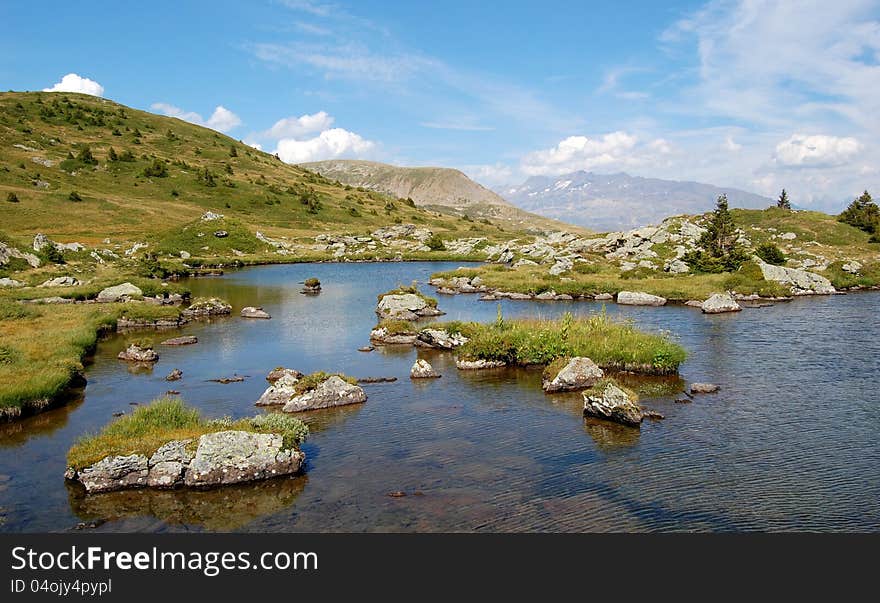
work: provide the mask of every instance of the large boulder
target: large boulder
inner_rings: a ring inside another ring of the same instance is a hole
[[[816,294],[825,295],[834,294],[836,290],[828,279],[820,275],[802,270],[769,264],[758,260],[764,279],[789,286],[792,294],[797,295],[803,295]]]
[[[604,371],[589,358],[585,357],[576,357],[571,359],[559,370],[552,374],[545,374],[542,383],[543,390],[549,393],[564,391],[572,391],[591,387],[604,377]]]
[[[740,312],[742,308],[733,297],[730,293],[715,293],[708,299],[701,303],[700,307],[703,313],[711,314],[733,312]]]
[[[303,375],[297,371],[285,369],[281,369],[285,371],[281,375],[270,380],[271,385],[267,388],[256,403],[257,406],[267,406],[284,405],[291,401],[297,394],[295,387]]]
[[[0,287],[20,287],[24,286],[24,283],[7,277],[2,277],[4,278],[0,278]]]
[[[124,350],[118,353],[118,359],[134,362],[150,362],[150,363],[158,361],[159,357],[158,353],[151,348],[147,347],[142,347],[136,344],[131,344]]]
[[[436,308],[429,305],[426,299],[419,295],[411,293],[403,294],[391,294],[382,296],[377,305],[376,310],[376,314],[382,319],[411,320],[416,320],[421,317],[436,316],[444,314]]]
[[[68,471],[66,477],[80,481],[89,493],[115,490],[127,488],[146,487],[149,469],[147,456],[138,454],[123,456],[113,456],[104,458],[93,465],[77,472]]]
[[[231,305],[220,299],[216,298],[198,299],[182,312],[182,315],[187,318],[198,318],[219,315],[230,315],[232,309]]]
[[[125,282],[114,286],[108,287],[99,292],[96,301],[103,303],[124,302],[136,297],[140,297],[144,294],[141,289],[129,282]]]
[[[39,258],[33,254],[21,251],[16,248],[6,244],[7,243],[0,242],[0,266],[7,264],[12,259],[23,259],[30,267],[39,267],[41,263]]]
[[[449,350],[460,346],[468,342],[468,338],[459,333],[450,333],[444,329],[435,329],[427,328],[420,331],[417,336],[415,343],[417,346]]]
[[[148,486],[158,488],[170,488],[182,483],[186,469],[196,454],[191,448],[191,439],[175,440],[167,443],[160,447],[149,459],[149,471],[147,481]]]
[[[584,392],[584,411],[585,415],[601,418],[632,426],[639,426],[643,419],[643,410],[637,401],[628,393],[612,383],[608,382],[597,392]]]
[[[291,398],[284,406],[282,410],[289,413],[318,409],[365,402],[367,397],[364,391],[360,386],[349,383],[338,376],[332,375],[312,389]]]
[[[410,376],[413,379],[439,378],[440,374],[436,372],[429,362],[423,359],[417,359],[413,366],[411,367]]]
[[[617,295],[617,303],[624,305],[658,306],[664,306],[668,301],[662,297],[642,292],[621,291]]]
[[[298,473],[306,456],[300,451],[284,447],[282,435],[275,434],[250,433],[241,431],[221,431],[200,436],[195,454],[184,475],[184,484],[188,486],[209,486],[239,483]]]

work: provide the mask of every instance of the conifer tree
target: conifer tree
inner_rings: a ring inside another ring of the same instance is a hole
[[[789,198],[785,189],[782,189],[781,193],[777,201],[777,207],[788,210],[792,210],[791,204]]]

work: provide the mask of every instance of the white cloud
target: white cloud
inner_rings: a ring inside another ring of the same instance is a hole
[[[317,133],[329,129],[335,119],[324,111],[320,111],[313,114],[306,114],[299,117],[289,117],[278,120],[270,129],[263,133],[263,136],[273,139],[290,138],[298,139],[306,135]]]
[[[199,113],[186,111],[169,103],[152,103],[151,108],[164,114],[171,117],[175,117],[194,124],[204,126],[225,133],[241,124],[241,119],[233,112],[220,105],[217,106],[211,116],[206,120]]]
[[[742,145],[737,143],[731,136],[727,136],[722,146],[723,149],[730,152],[737,152],[742,149]]]
[[[472,179],[487,187],[492,187],[511,183],[514,179],[514,171],[510,166],[500,163],[486,165],[472,165],[462,166],[461,170]]]
[[[541,150],[527,154],[522,160],[522,171],[528,175],[558,175],[573,171],[624,165],[629,162],[630,155],[637,143],[637,137],[622,131],[616,131],[597,138],[591,138],[584,136],[571,136],[564,139],[551,149]]]
[[[86,94],[94,96],[102,97],[104,93],[104,87],[97,82],[88,78],[82,77],[75,73],[70,73],[63,76],[59,82],[55,83],[52,87],[42,89],[46,92],[74,92]]]
[[[360,158],[368,155],[375,150],[376,145],[371,141],[364,139],[359,135],[341,128],[333,128],[322,132],[316,137],[305,140],[297,140],[293,138],[280,139],[277,144],[276,152],[282,160],[288,163],[301,163],[338,158]]]
[[[813,135],[795,134],[789,138],[779,143],[775,150],[775,159],[779,164],[789,167],[828,167],[844,165],[861,151],[862,145],[857,139],[850,137],[840,137],[821,135]]]

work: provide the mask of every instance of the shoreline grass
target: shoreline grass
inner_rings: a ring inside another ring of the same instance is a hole
[[[173,440],[196,439],[202,435],[221,431],[236,430],[254,433],[274,433],[282,436],[285,448],[296,448],[308,435],[308,426],[300,419],[282,414],[268,414],[234,421],[228,417],[210,420],[203,417],[197,409],[186,406],[182,400],[174,398],[159,398],[148,405],[139,407],[132,413],[109,423],[100,432],[80,437],[69,450],[67,456],[68,465],[76,469],[81,469],[110,456],[138,454],[149,456],[165,443]]]

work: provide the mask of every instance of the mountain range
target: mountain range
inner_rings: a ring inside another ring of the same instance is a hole
[[[505,187],[496,191],[519,208],[548,217],[600,231],[624,230],[657,223],[670,215],[703,213],[712,209],[718,196],[726,193],[731,207],[752,208],[763,208],[775,203],[771,199],[739,189],[722,187],[696,182],[667,180],[634,176],[624,173],[600,174],[584,171],[578,171],[556,177],[533,176],[521,185]]]

